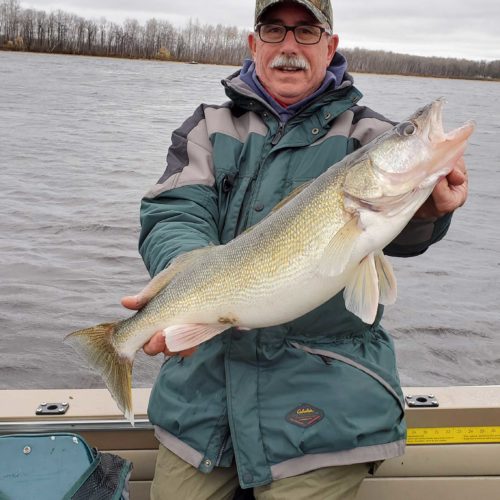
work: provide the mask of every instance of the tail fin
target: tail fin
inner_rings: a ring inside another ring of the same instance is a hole
[[[113,344],[113,335],[120,323],[108,323],[97,325],[93,327],[77,331],[68,335],[64,340],[70,344],[89,364],[93,368],[100,374],[116,403],[127,419],[134,425],[134,415],[132,405],[131,381],[133,360],[119,353]]]

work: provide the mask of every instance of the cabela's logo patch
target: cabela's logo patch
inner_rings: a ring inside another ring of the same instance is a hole
[[[297,407],[289,413],[287,414],[286,419],[288,422],[305,428],[313,425],[321,420],[324,416],[324,412],[320,409],[306,403],[303,403]]]

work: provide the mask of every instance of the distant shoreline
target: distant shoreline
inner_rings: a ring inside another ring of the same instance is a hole
[[[236,26],[210,25],[191,18],[187,24],[176,28],[169,20],[152,18],[142,23],[134,19],[126,19],[122,24],[104,19],[88,19],[70,12],[61,10],[45,12],[21,7],[19,0],[8,0],[10,7],[3,10],[0,16],[0,49],[38,53],[51,53],[147,60],[172,61],[186,63],[226,65],[239,67],[244,59],[250,56],[248,42],[249,27],[244,29]],[[353,73],[411,76],[482,81],[500,81],[500,59],[491,61],[433,56],[417,56],[381,50],[341,47],[340,52],[347,58],[349,71]]]
[[[217,66],[228,66],[236,68],[240,67],[240,65],[225,63],[219,63],[177,60],[158,57],[147,58],[145,57],[136,57],[116,55],[90,54],[80,54],[51,51],[35,51],[23,50],[2,46],[0,51],[35,54],[72,56],[98,58],[113,59],[120,59],[144,61],[166,62],[180,64],[203,64]],[[403,76],[408,77],[431,78],[480,81],[485,82],[500,82],[500,78],[477,76],[441,76],[430,73],[402,72],[365,71],[357,69],[350,69],[349,72],[353,74],[369,74],[383,76]],[[348,53],[349,49],[340,50],[341,53]],[[415,58],[420,56],[411,56]]]

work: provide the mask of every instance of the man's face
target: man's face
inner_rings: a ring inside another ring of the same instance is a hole
[[[337,35],[329,36],[324,32],[318,44],[306,45],[297,43],[292,32],[288,31],[284,40],[279,43],[264,43],[256,33],[251,33],[248,38],[250,48],[256,68],[257,76],[269,93],[283,103],[289,105],[296,103],[310,95],[319,87],[324,79],[327,68],[335,52],[338,42]],[[286,3],[269,9],[259,21],[262,22],[292,26],[304,24],[315,25],[320,25],[311,13],[304,7],[295,3]],[[303,60],[307,64],[307,69],[296,69],[279,62],[276,66],[276,61],[279,56],[285,56],[282,61],[289,55]]]

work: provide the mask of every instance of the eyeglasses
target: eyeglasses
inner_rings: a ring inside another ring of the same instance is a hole
[[[288,31],[292,31],[295,39],[297,43],[307,45],[317,44],[320,40],[323,33],[331,34],[327,29],[313,25],[307,25],[289,26],[277,24],[260,23],[256,25],[255,29],[262,41],[266,43],[279,43],[283,41],[287,35]]]

